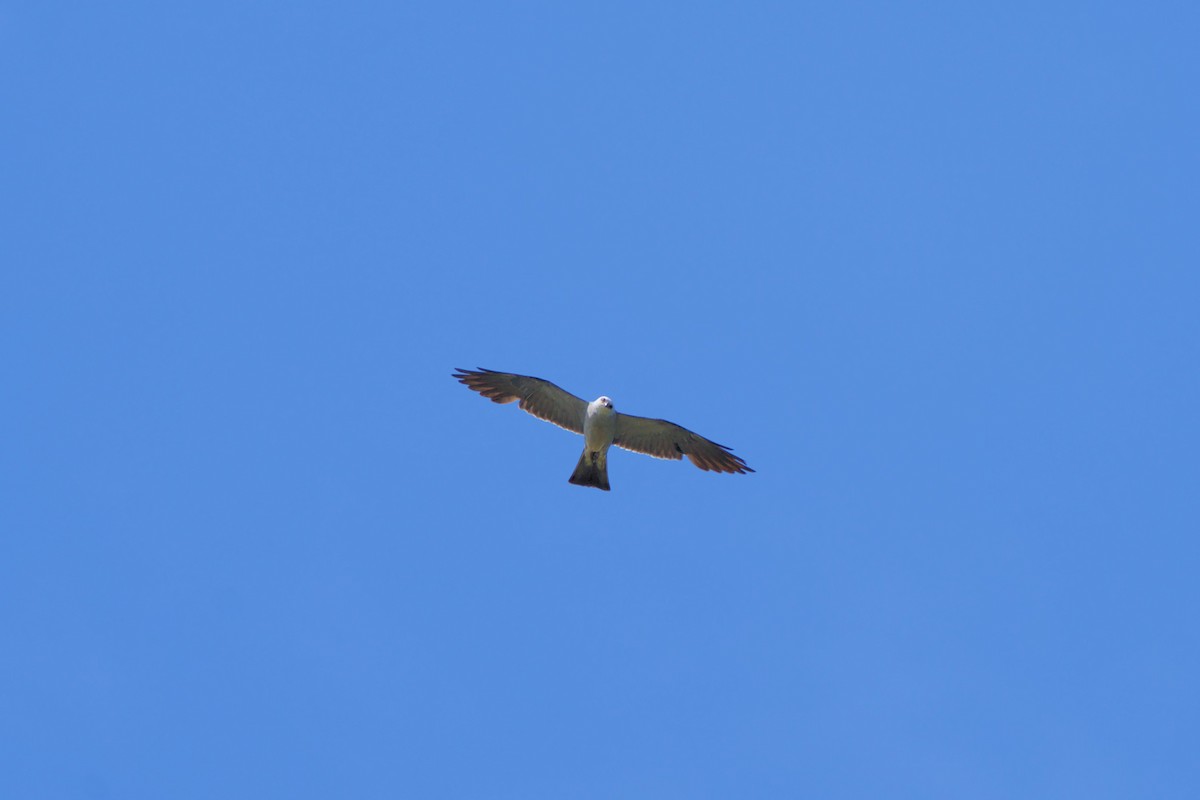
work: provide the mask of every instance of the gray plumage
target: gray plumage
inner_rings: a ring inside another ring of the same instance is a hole
[[[611,445],[658,458],[679,460],[685,456],[701,470],[739,474],[754,472],[740,457],[733,454],[730,449],[666,420],[641,417],[616,412],[610,399],[604,395],[589,403],[548,381],[538,378],[483,369],[474,371],[459,369],[452,376],[471,389],[498,403],[518,402],[520,408],[537,417],[585,437],[584,451],[569,481],[574,484],[610,490],[607,473],[607,451]]]

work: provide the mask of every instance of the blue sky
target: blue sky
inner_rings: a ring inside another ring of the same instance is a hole
[[[0,418],[0,795],[17,798],[440,797],[1194,798],[1200,790],[1198,435],[1198,11],[1189,3],[602,3],[209,3],[46,3],[0,11],[0,329]],[[621,411],[668,418],[733,447],[758,473],[723,477],[620,451],[610,458],[611,494],[567,485],[582,440],[455,384],[451,368],[479,366],[543,376],[588,399],[608,393]]]

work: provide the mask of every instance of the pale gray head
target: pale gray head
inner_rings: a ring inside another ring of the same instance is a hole
[[[598,398],[596,402],[605,407],[610,409],[614,407],[611,399],[606,396],[602,396]]]

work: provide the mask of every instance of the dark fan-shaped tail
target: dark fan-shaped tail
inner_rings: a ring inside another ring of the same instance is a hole
[[[607,473],[607,450],[591,451],[585,448],[573,473],[569,479],[570,483],[577,485],[597,488],[606,491],[611,491]]]

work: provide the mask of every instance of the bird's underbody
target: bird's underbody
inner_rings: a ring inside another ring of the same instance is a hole
[[[611,400],[606,396],[602,396],[588,404],[584,419],[583,430],[585,446],[575,470],[569,479],[570,483],[582,486],[589,486],[609,491],[610,487],[607,475],[607,451],[612,444],[615,436],[617,416]]]
[[[617,413],[609,396],[602,396],[589,403],[542,379],[481,369],[476,371],[458,369],[453,376],[463,384],[498,403],[519,402],[519,407],[537,417],[584,436],[584,449],[569,482],[576,485],[593,487],[606,491],[610,490],[607,472],[607,452],[612,445],[658,458],[678,460],[685,456],[701,470],[732,473],[755,472],[724,445],[720,445],[671,422]]]

